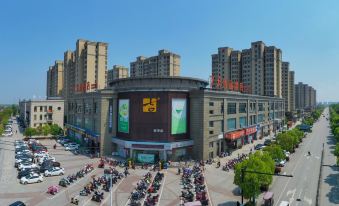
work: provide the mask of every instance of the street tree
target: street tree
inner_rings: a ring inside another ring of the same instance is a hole
[[[268,146],[263,149],[263,151],[267,152],[271,157],[274,160],[281,160],[285,159],[285,156],[282,148],[277,144],[273,144],[269,146]]]

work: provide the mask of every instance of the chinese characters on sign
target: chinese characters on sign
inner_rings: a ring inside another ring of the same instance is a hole
[[[157,110],[157,103],[159,99],[160,98],[143,98],[143,112],[156,112]]]
[[[95,83],[92,84],[89,82],[86,83],[78,84],[75,85],[75,91],[78,92],[83,92],[91,90],[97,89],[97,84]]]
[[[251,93],[251,88],[249,85],[245,85],[241,82],[236,81],[234,82],[230,80],[222,79],[221,76],[215,77],[217,76],[210,76],[209,81],[210,85],[212,89],[222,89],[231,91],[235,91],[243,93]]]

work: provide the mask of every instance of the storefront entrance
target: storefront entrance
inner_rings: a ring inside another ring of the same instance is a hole
[[[153,163],[151,164],[158,162],[160,159],[160,151],[152,150],[133,150],[132,155],[132,157],[136,163]]]

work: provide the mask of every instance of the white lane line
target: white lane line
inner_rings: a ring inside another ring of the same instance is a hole
[[[114,192],[115,194],[115,192],[121,183],[127,179],[125,178],[123,179],[118,183],[114,189],[115,190],[110,191],[112,192],[112,197]],[[110,196],[110,193],[108,193],[108,196],[104,199],[100,205],[102,205],[107,201]]]
[[[164,178],[162,187],[160,191],[159,198],[158,196],[158,201],[156,205],[156,206],[160,205],[161,198],[162,196],[163,190],[165,183],[168,170],[166,168],[166,172],[164,174]]]

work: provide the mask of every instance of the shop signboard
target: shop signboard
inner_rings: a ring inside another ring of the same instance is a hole
[[[157,112],[157,103],[159,99],[160,98],[143,98],[143,112]]]
[[[121,132],[125,133],[129,133],[129,100],[127,99],[121,99],[119,100],[118,117],[118,131]]]
[[[245,135],[249,135],[255,133],[257,131],[257,127],[255,126],[256,127],[247,128],[245,131]]]
[[[186,133],[187,127],[187,100],[185,99],[177,99],[173,98],[172,101],[171,128],[171,134],[181,134]]]
[[[137,158],[138,160],[138,162],[143,163],[154,163],[155,155],[153,154],[138,154]]]

